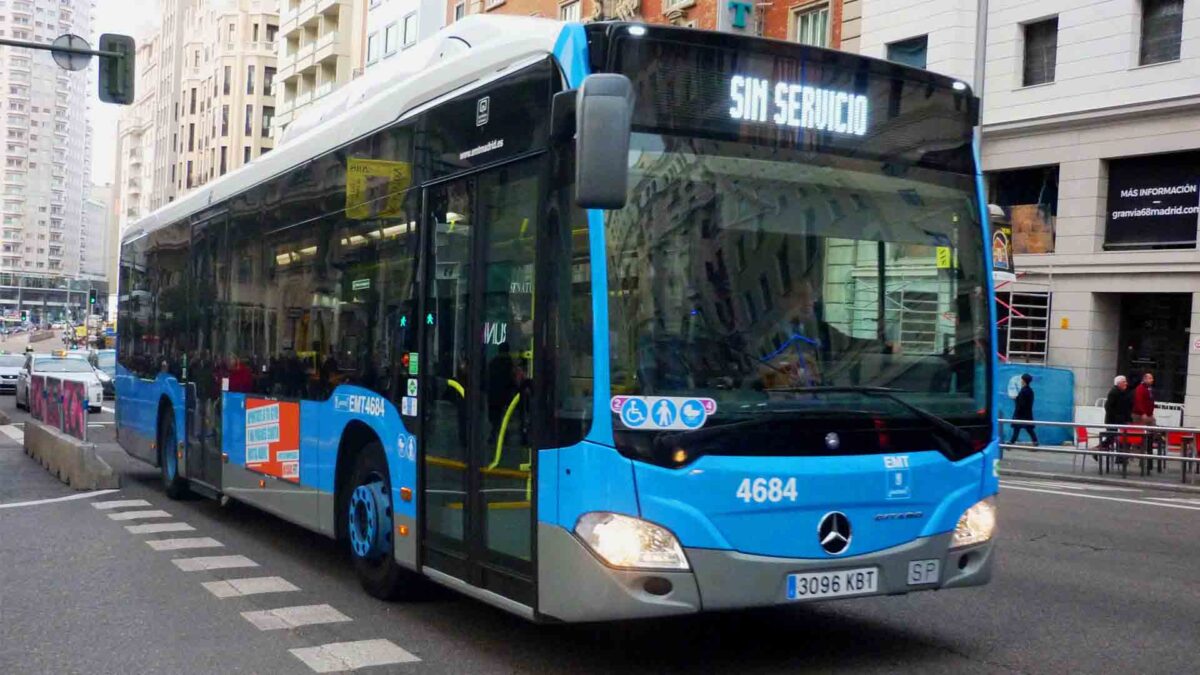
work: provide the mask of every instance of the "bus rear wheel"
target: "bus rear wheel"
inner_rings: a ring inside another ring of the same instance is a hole
[[[365,591],[376,598],[392,600],[408,595],[414,585],[413,574],[399,565],[394,558],[394,526],[390,483],[383,448],[378,442],[371,442],[358,453],[352,475],[345,487],[349,492],[345,504],[343,516],[350,550],[357,577]]]
[[[178,467],[178,440],[175,428],[174,415],[168,410],[164,410],[160,416],[159,425],[159,457],[162,481],[166,495],[171,499],[180,499],[186,495],[186,480],[179,476]]]

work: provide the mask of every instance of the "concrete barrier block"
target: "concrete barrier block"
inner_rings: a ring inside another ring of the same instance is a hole
[[[24,427],[25,452],[38,461],[52,474],[71,487],[78,490],[114,489],[119,487],[119,476],[104,460],[97,456],[95,444],[82,441],[29,418]]]

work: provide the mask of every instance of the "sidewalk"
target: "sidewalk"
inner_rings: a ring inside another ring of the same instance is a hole
[[[1123,477],[1118,467],[1114,466],[1112,473],[1100,474],[1098,462],[1089,455],[1076,455],[1028,450],[1009,450],[1004,451],[1000,469],[1001,475],[1051,478],[1103,484],[1131,484],[1173,491],[1200,493],[1200,479],[1196,478],[1195,473],[1189,473],[1189,485],[1181,483],[1181,462],[1166,462],[1162,473],[1158,473],[1156,466],[1147,477],[1141,475],[1138,466],[1138,460],[1131,458],[1127,475]]]

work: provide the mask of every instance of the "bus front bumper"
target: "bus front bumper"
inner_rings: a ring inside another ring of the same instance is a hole
[[[705,611],[760,607],[816,601],[787,599],[789,575],[872,568],[878,576],[875,591],[827,599],[906,594],[910,592],[984,585],[991,579],[994,541],[950,551],[951,533],[919,538],[896,547],[857,556],[825,559],[797,559],[752,555],[729,550],[685,549],[692,570],[686,571],[619,570],[606,566],[575,537],[562,528],[543,523],[539,525],[539,569],[538,608],[541,615],[565,621],[598,621],[676,615]],[[911,583],[914,565],[925,572],[922,583]],[[935,580],[929,577],[930,561],[937,561],[938,573]]]

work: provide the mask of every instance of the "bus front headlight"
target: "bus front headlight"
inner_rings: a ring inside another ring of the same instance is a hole
[[[993,498],[989,497],[976,503],[965,511],[957,523],[952,540],[951,549],[987,542],[992,538],[996,525],[996,506]]]
[[[653,569],[688,570],[689,566],[685,555],[676,537],[667,529],[643,520],[619,514],[604,512],[593,512],[582,515],[575,526],[575,532],[584,543],[605,562],[613,567]]]

